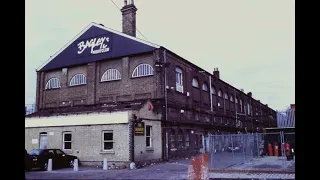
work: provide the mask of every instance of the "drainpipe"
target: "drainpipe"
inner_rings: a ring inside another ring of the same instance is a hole
[[[165,84],[164,88],[165,92],[164,91],[165,97],[165,122],[167,121],[168,117],[168,109],[167,105],[168,107],[167,94],[167,79],[166,66],[167,60],[166,55],[166,51],[165,48],[163,52],[164,60],[164,86]],[[168,135],[167,128],[165,128],[165,147],[166,157],[168,160]]]
[[[131,151],[129,158],[131,159],[128,159],[132,162],[134,162],[134,125],[135,121],[132,117],[132,119],[130,119],[129,126],[129,134],[130,132],[129,136],[131,141],[130,146],[130,153]]]

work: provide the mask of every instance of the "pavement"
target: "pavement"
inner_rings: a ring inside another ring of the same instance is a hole
[[[140,169],[132,170],[125,169],[119,170],[102,170],[102,168],[88,167],[79,167],[79,171],[75,171],[71,168],[57,169],[51,172],[34,170],[26,173],[26,179],[31,180],[39,179],[44,179],[48,180],[52,179],[88,179],[92,180],[103,179],[156,179],[177,179],[175,180],[182,179],[187,179],[187,173],[188,165],[181,163],[182,164],[174,163],[160,163],[154,164]]]
[[[187,175],[188,167],[190,163],[190,158],[181,160],[163,163],[152,164],[148,166],[143,167],[139,169],[131,170],[127,169],[111,170],[102,170],[102,167],[94,167],[80,166],[79,171],[75,171],[71,168],[57,169],[50,172],[44,171],[34,170],[26,173],[26,179],[32,180],[39,179],[45,179],[49,180],[58,179],[64,180],[69,179],[86,179],[90,180],[107,179],[155,179],[153,180],[162,179],[173,179],[178,180],[187,179]],[[246,179],[295,179],[295,174],[293,173],[290,174],[286,173],[253,173],[247,172],[243,173],[235,172],[210,172],[209,175],[210,179],[239,179],[237,178]],[[278,165],[284,161],[280,161],[275,157],[265,157],[263,158],[257,158],[248,163],[232,166],[225,169],[226,170],[273,170],[279,170]],[[294,168],[294,161],[290,161],[286,166],[287,168],[293,166]]]

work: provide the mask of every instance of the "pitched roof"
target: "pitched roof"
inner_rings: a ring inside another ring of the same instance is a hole
[[[56,53],[52,56],[42,65],[36,71],[44,71],[76,65],[88,63],[101,60],[136,54],[150,52],[160,47],[160,46],[150,42],[134,37],[128,35],[118,31],[111,29],[99,24],[92,22],[75,37]],[[101,51],[101,48],[105,50]]]

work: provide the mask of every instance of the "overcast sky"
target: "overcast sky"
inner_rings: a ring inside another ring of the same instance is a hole
[[[295,102],[295,22],[294,0],[199,0],[195,1],[179,0],[134,0],[137,10],[137,28],[147,40],[165,47],[186,59],[206,70],[212,72],[215,67],[219,67],[221,79],[238,88],[243,88],[245,92],[252,92],[254,98],[260,100],[274,109],[284,109]],[[91,22],[101,23],[110,28],[121,31],[121,13],[111,0],[27,0],[26,4],[26,58],[25,75],[26,85],[25,89],[26,103],[35,103],[36,79],[36,69],[80,32]],[[123,0],[113,0],[120,9],[123,5]],[[138,33],[138,38],[144,38]]]

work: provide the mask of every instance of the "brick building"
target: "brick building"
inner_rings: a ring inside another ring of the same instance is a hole
[[[123,27],[122,32],[115,31],[100,24],[92,23],[87,27],[37,70],[37,88],[36,100],[37,112],[26,116],[26,145],[27,149],[40,147],[36,139],[41,139],[41,133],[48,133],[46,140],[48,147],[61,148],[64,142],[64,132],[73,133],[77,150],[68,152],[77,155],[84,161],[91,159],[98,161],[104,156],[99,153],[103,146],[103,139],[101,134],[107,131],[113,132],[114,147],[118,147],[117,151],[112,150],[112,155],[108,156],[112,161],[135,161],[155,159],[165,159],[180,156],[189,156],[197,153],[203,149],[203,138],[208,132],[216,134],[261,131],[263,127],[276,127],[276,112],[266,105],[252,98],[252,93],[245,93],[222,80],[217,68],[211,73],[206,71],[164,47],[136,38],[136,13],[137,9],[132,2],[122,7]],[[141,122],[145,123],[143,136],[134,136],[134,126]],[[59,136],[50,136],[50,132],[56,132]],[[52,117],[59,117],[58,122]],[[92,136],[85,136],[86,132]],[[96,116],[90,117],[90,113]],[[75,121],[75,117],[81,119]],[[50,137],[52,142],[50,146]]]

